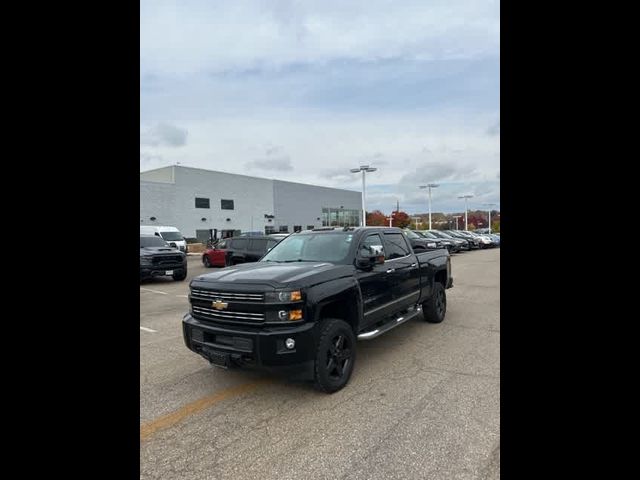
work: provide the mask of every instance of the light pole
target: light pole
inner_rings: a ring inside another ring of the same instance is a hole
[[[456,230],[460,229],[458,227],[458,219],[462,217],[459,215],[453,216],[454,220],[455,218],[456,226]]]
[[[431,213],[431,189],[439,186],[439,184],[430,183],[426,185],[420,185],[419,188],[422,189],[427,188],[428,190],[428,201],[429,199],[428,205],[429,211],[428,209],[429,221],[429,230],[433,229],[432,228]]]
[[[488,212],[489,233],[490,235],[491,233],[491,225],[492,227],[491,220],[491,207],[495,206],[497,204],[493,203],[485,203],[484,205],[489,207]]]
[[[465,200],[465,231],[468,231],[468,202],[467,204],[468,199],[473,197],[473,195],[465,195],[461,196],[458,196],[459,199],[464,198]]]
[[[365,172],[373,172],[377,170],[377,168],[373,168],[368,165],[362,165],[358,168],[354,168],[350,170],[353,174],[354,173],[362,172],[362,226],[366,226],[366,213],[365,198],[366,194],[365,177]]]

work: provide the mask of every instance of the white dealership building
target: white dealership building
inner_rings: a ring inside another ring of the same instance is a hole
[[[205,241],[214,229],[218,238],[249,231],[266,233],[291,232],[329,225],[359,225],[361,214],[361,192],[213,171],[180,166],[169,166],[140,173],[140,225],[167,225],[177,227],[185,237]]]

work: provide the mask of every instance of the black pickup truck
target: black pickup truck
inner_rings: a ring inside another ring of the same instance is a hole
[[[452,287],[450,256],[446,249],[435,249],[415,254],[400,228],[370,227],[324,228],[296,233],[284,239],[258,262],[229,267],[193,278],[190,285],[190,312],[183,317],[183,333],[186,346],[215,365],[223,367],[240,366],[293,371],[304,370],[311,374],[317,388],[326,392],[334,392],[344,387],[350,378],[356,358],[356,340],[372,339],[419,315],[429,322],[438,323],[444,319],[446,311],[446,289]]]
[[[171,246],[163,239],[159,236],[140,234],[140,281],[151,278],[161,276],[170,276],[177,281],[183,281],[187,276],[187,258],[186,254]]]

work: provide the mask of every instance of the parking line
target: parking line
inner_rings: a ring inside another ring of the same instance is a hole
[[[148,332],[155,333],[158,331],[154,330],[144,327],[140,326],[140,330],[146,331]]]
[[[162,294],[167,295],[167,292],[165,292],[149,289],[141,287],[140,286],[140,290],[146,291],[154,293]]]
[[[178,297],[184,298],[188,298],[188,295],[175,295]]]
[[[248,393],[267,383],[272,383],[272,380],[257,380],[256,382],[248,383],[222,390],[216,393],[192,402],[173,412],[158,418],[141,426],[140,429],[140,441],[145,440],[159,430],[171,427],[188,417],[192,415],[208,408],[226,399]]]

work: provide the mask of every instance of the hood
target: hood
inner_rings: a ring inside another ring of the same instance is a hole
[[[304,287],[346,276],[353,275],[354,266],[350,265],[338,265],[327,262],[294,262],[288,263],[256,262],[227,267],[215,272],[205,274],[194,278],[193,284],[211,288],[211,284],[225,283],[230,285],[241,284],[261,284],[279,288],[292,284],[298,287]]]
[[[142,256],[146,255],[161,254],[172,254],[183,253],[178,250],[172,247],[145,247],[140,249],[140,255]]]

